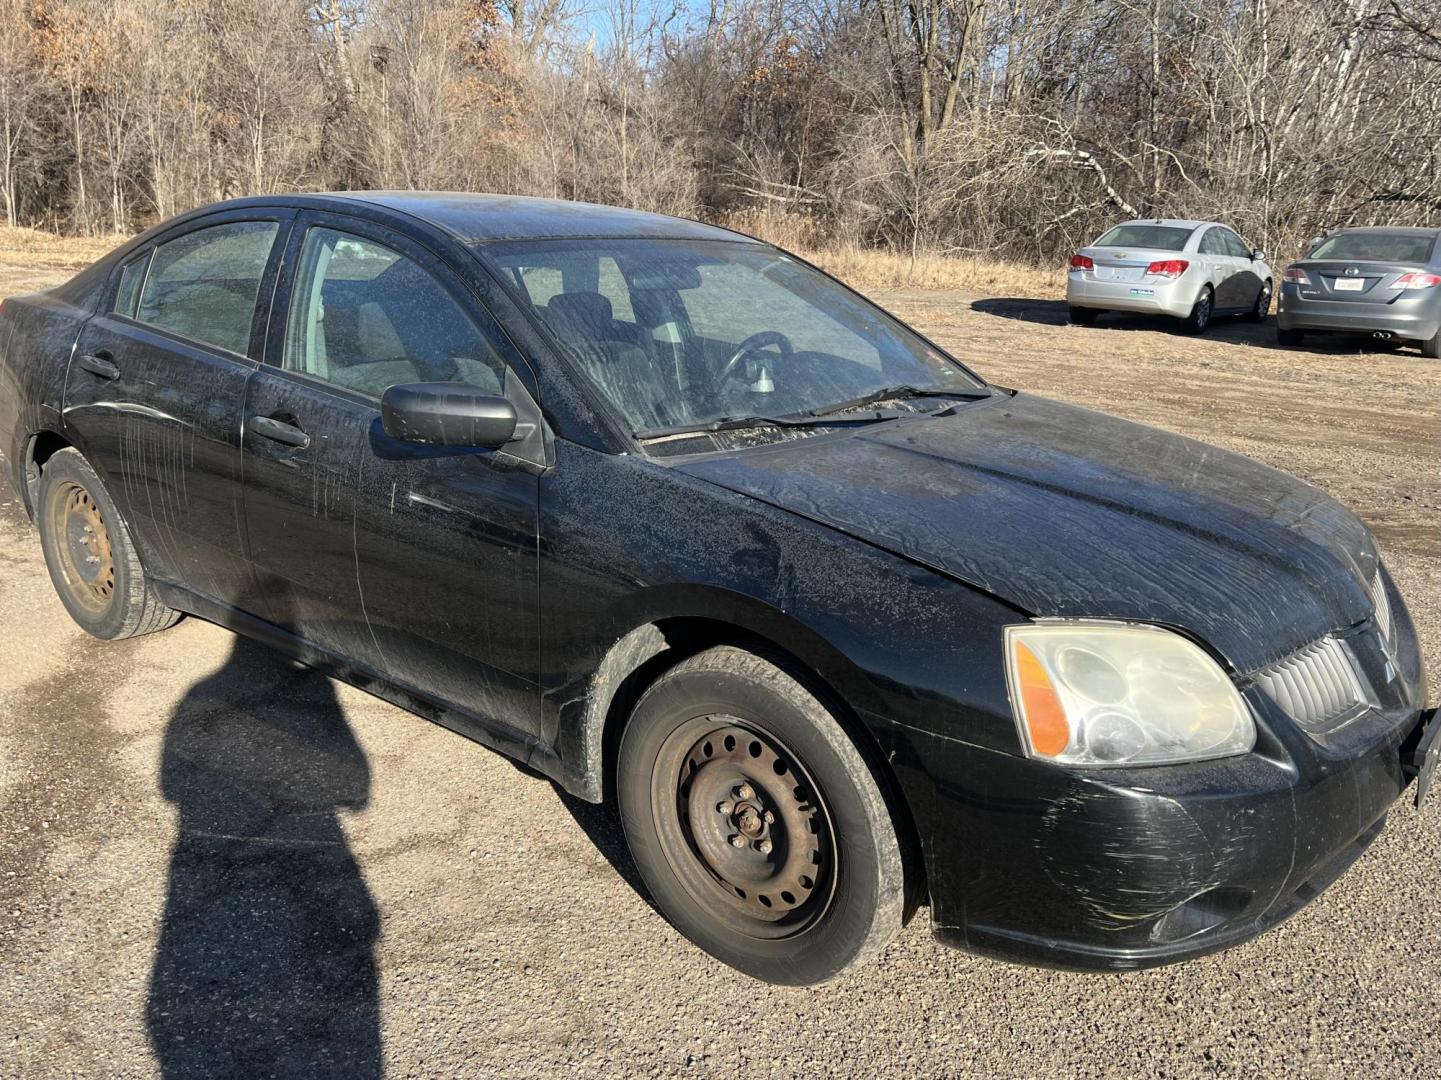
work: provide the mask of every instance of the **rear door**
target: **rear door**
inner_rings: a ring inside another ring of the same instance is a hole
[[[452,268],[428,249],[388,229],[335,214],[301,214],[288,250],[262,369],[251,378],[244,413],[245,523],[259,586],[252,611],[326,650],[430,698],[527,735],[538,731],[538,467],[503,450],[440,448],[404,443],[384,434],[378,399],[394,383],[463,381],[523,402],[535,414],[533,376],[506,337]]]
[[[1235,308],[1249,311],[1255,304],[1264,282],[1257,270],[1258,265],[1253,256],[1253,251],[1238,234],[1229,229],[1222,229],[1222,236],[1232,268],[1228,283],[1228,295],[1235,295]]]
[[[226,212],[187,223],[138,252],[119,267],[102,308],[82,329],[68,370],[64,406],[67,425],[131,523],[149,569],[155,576],[224,603],[232,603],[250,584],[240,536],[239,434],[245,387],[263,339],[264,305],[292,211],[278,209]]]

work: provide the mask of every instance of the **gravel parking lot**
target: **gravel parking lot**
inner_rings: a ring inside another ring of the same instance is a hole
[[[262,1076],[647,1075],[1196,1075],[1435,1076],[1441,1056],[1440,798],[1421,812],[1401,804],[1372,850],[1336,886],[1282,928],[1232,951],[1174,968],[1112,977],[1008,967],[937,946],[923,910],[876,965],[818,989],[783,989],[752,982],[709,959],[670,930],[636,890],[616,820],[461,738],[193,618],[162,634],[115,644],[90,641],[65,617],[13,492],[0,493],[0,1076]],[[1058,302],[900,291],[879,298],[998,382],[1112,411],[1249,454],[1320,484],[1371,523],[1419,625],[1433,672],[1441,669],[1441,367],[1410,350],[1362,352],[1338,342],[1315,351],[1276,350],[1273,327],[1221,322],[1205,339],[1182,338],[1147,320],[1104,320],[1095,328],[1067,327]],[[57,278],[8,269],[5,292]]]

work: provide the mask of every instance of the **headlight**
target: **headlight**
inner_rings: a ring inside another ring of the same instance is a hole
[[[1079,621],[1009,626],[1005,631],[1005,651],[1012,706],[1027,755],[1063,763],[1096,766],[1158,764],[1209,759],[1244,753],[1255,745],[1255,726],[1250,712],[1233,683],[1215,661],[1193,643],[1172,632],[1151,626]]]

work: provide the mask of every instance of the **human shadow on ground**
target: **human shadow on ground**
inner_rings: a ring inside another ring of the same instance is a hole
[[[378,913],[338,816],[368,804],[371,773],[365,756],[349,728],[329,679],[256,642],[237,637],[225,665],[190,689],[168,720],[161,766],[161,790],[178,814],[165,909],[145,1011],[150,1039],[165,1077],[379,1077],[382,1071],[375,944],[379,931]]]

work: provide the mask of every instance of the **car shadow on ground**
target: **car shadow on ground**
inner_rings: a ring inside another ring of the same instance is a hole
[[[1375,341],[1363,336],[1337,335],[1309,335],[1301,347],[1281,346],[1276,339],[1276,325],[1273,315],[1260,322],[1253,322],[1242,316],[1222,315],[1217,317],[1196,340],[1213,340],[1295,352],[1312,352],[1342,355],[1394,353],[1403,348],[1402,343]],[[1068,326],[1068,306],[1064,300],[1015,297],[977,299],[970,304],[971,310],[984,314],[1043,325]],[[1144,331],[1181,334],[1178,321],[1164,317],[1125,313],[1105,313],[1087,330],[1100,331]]]
[[[168,890],[146,1008],[147,1029],[163,1076],[355,1078],[379,1077],[382,1070],[375,945],[380,917],[340,822],[340,812],[366,806],[370,787],[369,763],[344,718],[330,679],[248,639],[237,637],[226,664],[190,689],[168,720],[159,779],[164,796],[177,810],[177,834],[171,856]]]

